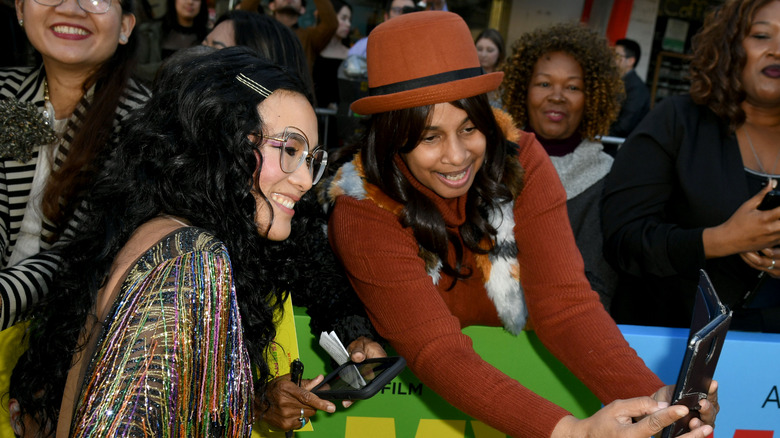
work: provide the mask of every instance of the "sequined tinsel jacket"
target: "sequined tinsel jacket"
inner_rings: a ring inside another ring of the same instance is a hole
[[[76,408],[69,437],[113,436],[196,437],[247,437],[251,434],[253,389],[250,362],[244,339],[229,255],[223,243],[202,228],[184,227],[170,234],[148,249],[129,271],[105,320],[76,400]]]

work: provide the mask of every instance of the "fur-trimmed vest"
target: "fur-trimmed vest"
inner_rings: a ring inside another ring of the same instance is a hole
[[[474,254],[476,266],[482,273],[486,290],[495,307],[505,329],[513,334],[519,334],[527,324],[527,311],[520,279],[519,267],[517,258],[518,250],[514,232],[515,223],[513,214],[514,200],[498,204],[499,209],[489,212],[487,220],[497,232],[491,250],[486,254]],[[326,196],[332,204],[338,196],[348,196],[358,200],[369,200],[379,207],[400,217],[404,206],[383,193],[378,187],[366,181],[359,153],[352,161],[342,166],[326,187]],[[437,255],[419,246],[419,255],[425,262],[426,270],[435,286],[440,280],[442,263]],[[496,117],[510,140],[517,140],[522,133],[514,128],[511,119],[504,113],[499,112]],[[506,178],[522,179],[523,173],[516,156],[513,154],[507,158]]]

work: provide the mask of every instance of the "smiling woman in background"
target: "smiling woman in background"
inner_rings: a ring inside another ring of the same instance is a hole
[[[2,299],[0,327],[9,327],[26,308],[33,305],[47,289],[59,259],[50,249],[67,234],[72,234],[74,214],[86,189],[99,167],[104,150],[111,151],[117,143],[129,113],[147,99],[148,91],[131,79],[135,40],[132,35],[135,23],[132,0],[18,0],[16,4],[17,17],[30,42],[40,56],[41,64],[32,68],[8,68],[0,70],[0,102],[4,123],[0,131],[0,184],[4,188],[0,192],[0,292]]]
[[[584,26],[575,23],[556,25],[525,34],[516,42],[505,69],[504,90],[504,102],[507,110],[521,129],[534,133],[548,154],[566,190],[568,216],[579,248],[585,263],[585,272],[592,288],[598,292],[605,307],[609,309],[617,284],[617,275],[603,257],[599,204],[605,176],[609,172],[613,159],[605,151],[596,137],[606,135],[620,108],[619,99],[623,86],[614,56],[605,39]]]

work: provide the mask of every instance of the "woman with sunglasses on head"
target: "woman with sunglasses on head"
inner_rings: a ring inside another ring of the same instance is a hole
[[[463,412],[513,437],[648,437],[685,415],[688,408],[668,405],[673,386],[665,386],[631,349],[589,285],[567,216],[565,192],[545,151],[532,135],[518,130],[507,114],[491,109],[486,93],[499,87],[504,73],[483,74],[469,28],[459,16],[446,12],[419,12],[399,17],[375,27],[368,39],[369,96],[352,103],[353,112],[370,116],[356,155],[340,167],[325,191],[334,204],[329,229],[331,242],[380,335],[389,342],[422,382]],[[607,405],[588,418],[577,419],[487,363],[474,351],[471,340],[460,329],[475,324],[502,327],[513,333],[532,328],[545,346]],[[715,383],[707,399],[700,402],[702,419],[691,420],[689,437],[702,438],[711,433],[718,407]]]
[[[31,325],[29,349],[14,369],[15,394],[19,413],[13,423],[18,428],[32,420],[45,436],[117,436],[250,436],[253,421],[269,410],[268,390],[272,376],[265,358],[275,334],[274,315],[287,297],[287,279],[280,272],[291,272],[285,261],[268,255],[271,242],[287,239],[296,203],[321,176],[328,155],[318,147],[316,118],[305,83],[284,69],[253,56],[247,48],[235,47],[183,60],[162,73],[146,106],[139,111],[122,142],[99,174],[87,200],[83,230],[65,249],[56,290]],[[336,406],[306,391],[322,379],[307,381],[301,389],[286,376],[274,380],[274,389],[284,384],[295,399],[275,408],[285,412],[287,429],[298,427],[318,409],[334,412]]]
[[[0,108],[4,121],[0,134],[0,233],[0,291],[3,309],[0,313],[0,328],[8,327],[45,292],[58,262],[57,256],[50,251],[63,236],[72,233],[74,214],[85,189],[91,180],[104,149],[112,149],[119,137],[128,114],[148,98],[148,91],[131,79],[134,41],[132,31],[135,23],[132,0],[16,0],[17,19],[42,62],[36,67],[0,69]]]

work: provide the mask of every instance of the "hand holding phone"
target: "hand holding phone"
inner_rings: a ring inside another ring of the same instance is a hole
[[[689,431],[689,424],[692,419],[699,417],[700,400],[707,398],[710,386],[732,317],[732,312],[721,303],[707,274],[702,270],[700,274],[700,278],[689,337],[683,361],[674,390],[672,404],[683,405],[690,409],[688,414],[663,430],[662,438],[673,438]]]
[[[366,399],[373,396],[405,368],[406,363],[403,357],[397,356],[372,358],[359,363],[346,362],[328,375],[319,385],[312,389],[313,393],[323,399],[338,399],[349,400]]]

